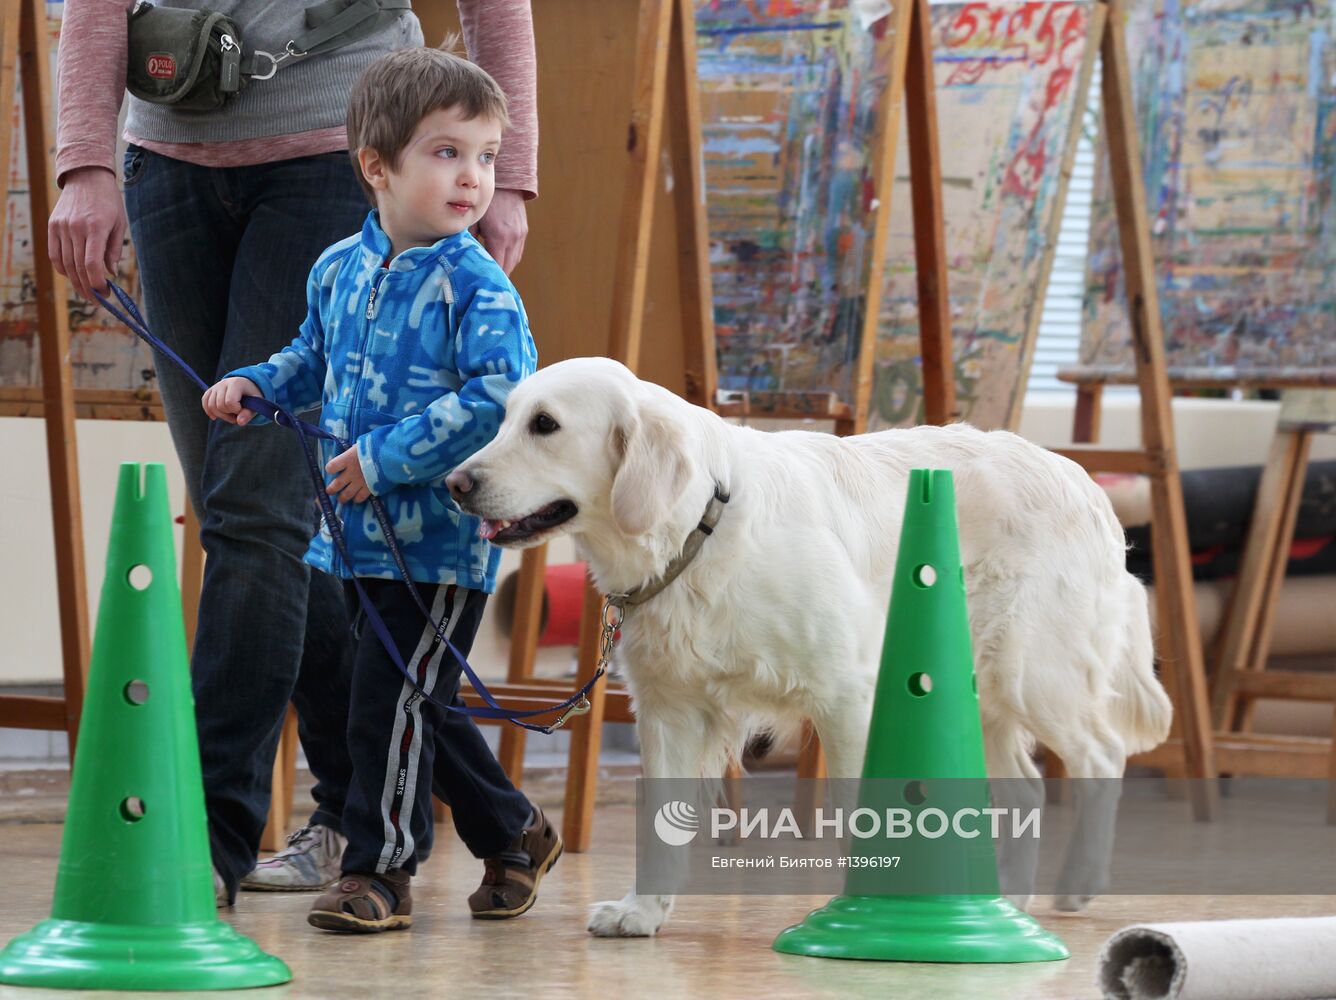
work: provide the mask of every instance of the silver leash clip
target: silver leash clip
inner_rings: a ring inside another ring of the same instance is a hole
[[[546,733],[550,734],[561,728],[572,715],[583,715],[589,713],[592,707],[587,697],[582,696],[580,701],[570,706],[549,726],[544,728]]]

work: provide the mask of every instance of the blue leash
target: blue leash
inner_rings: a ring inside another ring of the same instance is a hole
[[[385,624],[356,576],[351,578],[367,618],[398,670],[421,697],[445,710],[472,717],[508,721],[527,730],[549,734],[562,727],[570,716],[589,712],[587,695],[605,672],[606,659],[611,650],[612,637],[622,618],[618,608],[611,618],[605,607],[600,661],[592,678],[570,698],[549,708],[514,712],[501,706],[464,657],[444,634],[449,621],[436,622],[410,577],[394,531],[380,497],[372,496],[369,501],[398,569],[414,601],[436,634],[428,658],[443,642],[486,707],[470,707],[444,703],[425,692],[405,664]],[[354,565],[346,546],[342,525],[326,490],[323,476],[311,444],[312,438],[332,441],[342,452],[351,444],[315,425],[302,421],[285,409],[261,397],[244,396],[243,407],[297,432],[308,466],[324,520],[339,554],[348,566]],[[95,291],[94,296],[103,307],[139,337],[178,366],[204,392],[210,388],[190,366],[150,331],[133,298],[112,281],[107,282],[124,311]],[[540,726],[522,720],[555,712],[561,713],[552,725]]]

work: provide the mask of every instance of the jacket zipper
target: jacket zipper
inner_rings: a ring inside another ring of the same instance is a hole
[[[366,362],[366,357],[370,342],[370,321],[374,318],[376,298],[380,284],[388,274],[387,270],[383,274],[379,273],[373,279],[364,316],[361,347],[362,361],[351,397],[351,406],[355,408],[349,412],[350,427],[356,425],[356,419],[361,406],[358,402],[362,377]],[[333,562],[343,562],[336,548],[333,552]],[[342,504],[336,500],[336,512]],[[348,566],[349,573],[354,572],[354,567]],[[378,273],[385,269],[377,268]]]

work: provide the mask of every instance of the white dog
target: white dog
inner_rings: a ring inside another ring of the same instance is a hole
[[[987,758],[991,777],[1039,779],[1030,755],[1036,739],[1057,752],[1075,778],[1120,778],[1127,754],[1155,746],[1167,736],[1172,706],[1153,672],[1151,634],[1144,588],[1124,569],[1125,538],[1106,497],[1079,466],[1006,432],[985,433],[965,425],[894,430],[848,438],[810,432],[765,432],[734,426],[607,359],[585,358],[549,366],[513,390],[498,437],[448,476],[448,484],[461,508],[484,519],[482,533],[501,546],[528,547],[565,532],[574,534],[602,593],[630,593],[653,583],[675,564],[719,488],[730,497],[695,556],[664,589],[627,612],[621,638],[647,778],[717,777],[753,731],[811,718],[825,748],[831,777],[857,778],[861,769],[910,468],[945,468],[953,472]],[[651,936],[665,919],[673,897],[630,895],[595,907],[588,928],[601,936]],[[1112,816],[1079,819],[1080,863],[1108,869]],[[1083,897],[1058,902],[1079,909]]]

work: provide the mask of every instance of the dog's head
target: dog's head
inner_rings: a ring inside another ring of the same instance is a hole
[[[690,481],[693,470],[682,427],[666,391],[637,379],[625,366],[605,358],[579,358],[553,364],[521,383],[508,397],[504,421],[495,439],[448,475],[447,485],[462,511],[483,518],[481,534],[502,547],[531,547],[559,534],[614,530],[627,536],[641,535],[664,521]]]

